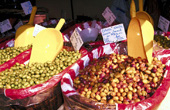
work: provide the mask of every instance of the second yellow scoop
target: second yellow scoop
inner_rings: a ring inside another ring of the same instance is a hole
[[[34,39],[32,50],[29,64],[36,63],[43,63],[51,61],[53,61],[60,51],[62,50],[63,46],[63,38],[61,33],[60,30],[63,25],[65,21],[64,19],[60,19],[60,20],[57,26],[55,27],[57,28],[48,28],[41,31],[35,36],[35,41]]]
[[[129,24],[129,26],[127,32],[127,41],[128,51],[128,55],[137,58],[135,57],[139,57],[147,59],[150,64],[152,61],[153,44],[154,30],[152,25],[148,20],[140,19],[136,17],[136,12],[134,0],[132,0],[131,3],[131,8],[130,12],[131,16],[131,20]]]
[[[14,47],[21,47],[26,46],[32,44],[32,43],[34,39],[33,35],[34,27],[33,23],[35,14],[36,14],[37,7],[35,5],[32,10],[30,18],[28,23],[19,27],[16,32],[15,39]]]
[[[136,17],[141,19],[148,20],[154,27],[154,23],[152,18],[147,12],[143,11],[143,0],[139,0],[139,10],[136,14]]]

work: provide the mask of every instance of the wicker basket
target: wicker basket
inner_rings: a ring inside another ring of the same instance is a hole
[[[29,106],[16,105],[12,105],[4,107],[0,106],[0,110],[56,110],[62,105],[64,101],[62,95],[60,83],[55,86],[51,88],[49,89],[51,90],[47,90],[38,94],[34,96],[28,97],[33,100],[36,99],[42,95],[40,94],[42,94],[46,93],[51,95],[50,97],[43,101],[37,104],[32,104],[34,105],[29,104]],[[18,99],[20,100],[16,99],[20,102],[27,100],[27,98],[23,99]],[[48,92],[49,91],[51,92]]]

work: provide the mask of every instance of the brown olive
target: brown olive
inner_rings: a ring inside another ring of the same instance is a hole
[[[89,98],[93,100],[97,100],[99,102],[112,104],[117,103],[122,103],[126,104],[138,102],[152,96],[151,91],[155,91],[160,83],[163,77],[165,65],[160,62],[157,58],[154,58],[151,64],[147,63],[145,59],[139,58],[133,58],[129,56],[125,55],[112,54],[108,55],[104,55],[98,59],[93,59],[93,61],[89,62],[89,65],[84,68],[85,69],[79,70],[79,74],[74,80],[74,85],[75,89],[79,92],[81,96]],[[90,92],[88,91],[91,91],[91,95],[86,95]]]

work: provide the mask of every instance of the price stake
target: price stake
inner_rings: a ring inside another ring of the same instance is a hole
[[[22,8],[23,8],[25,15],[31,14],[32,10],[32,5],[30,1],[25,2],[21,3]]]
[[[170,22],[165,18],[161,16],[159,17],[158,28],[160,28],[162,31],[167,32],[168,32]]]
[[[16,31],[21,25],[22,27],[23,23],[23,22],[20,20],[14,27]]]
[[[35,24],[35,27],[33,32],[33,36],[35,36],[41,31],[45,29],[46,29],[46,28],[37,24]]]
[[[12,29],[11,23],[10,23],[9,19],[7,19],[1,22],[0,23],[0,29],[1,33],[3,33],[11,29]]]
[[[78,31],[76,30],[78,29],[75,29],[70,38],[70,40],[72,44],[75,51],[78,51],[80,49],[84,42],[83,41]]]
[[[102,37],[103,35],[103,40],[105,44],[110,43],[121,41],[126,40],[126,35],[123,24],[118,24],[120,25],[116,25],[109,27],[101,29]]]
[[[110,25],[115,21],[116,17],[109,8],[110,7],[107,7],[102,14],[103,17],[105,18],[109,25]]]

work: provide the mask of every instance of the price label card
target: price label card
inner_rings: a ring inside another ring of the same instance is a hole
[[[9,19],[7,19],[1,22],[0,23],[0,29],[1,33],[3,33],[11,29],[12,29],[11,23],[10,23]]]
[[[45,29],[46,29],[46,28],[37,24],[35,24],[35,27],[33,32],[33,36],[35,36],[41,31]]]
[[[47,26],[48,24],[49,23],[45,22],[41,24],[44,26]]]
[[[78,31],[76,30],[78,29],[75,29],[70,38],[70,40],[72,44],[75,51],[78,51],[80,49],[84,42],[83,41]]]
[[[31,14],[32,10],[32,5],[30,1],[25,2],[21,3],[21,7],[23,8],[24,12],[26,15]]]
[[[22,27],[23,23],[23,22],[20,20],[14,27],[16,31],[21,25]]]
[[[57,23],[56,20],[51,20],[52,25],[53,24],[56,24]]]
[[[170,22],[165,18],[161,16],[159,17],[158,28],[160,28],[162,31],[167,32],[168,31]]]
[[[118,24],[120,25],[116,25],[109,27],[101,29],[101,33],[103,37],[104,42],[105,44],[110,43],[121,41],[126,40],[126,35],[123,24]]]
[[[109,25],[110,25],[115,21],[116,17],[109,8],[110,7],[107,7],[102,14],[103,17],[105,18]]]

